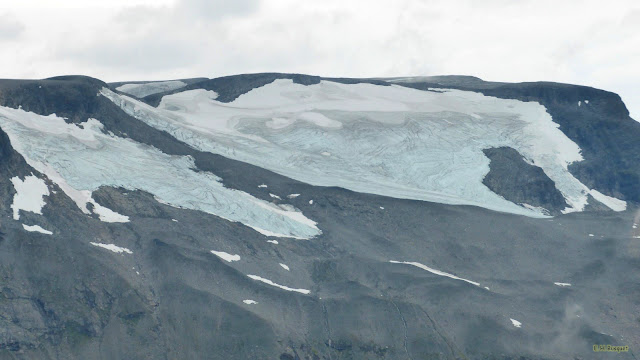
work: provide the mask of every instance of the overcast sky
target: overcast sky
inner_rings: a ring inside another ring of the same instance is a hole
[[[0,0],[0,78],[40,78],[65,74],[84,74],[108,81],[169,79],[191,77],[216,77],[231,74],[268,71],[293,72],[330,76],[366,77],[453,74],[473,75],[493,81],[529,81],[544,80],[588,85],[620,93],[635,119],[640,119],[640,3],[636,0],[530,0],[324,0],[320,1],[278,0]]]

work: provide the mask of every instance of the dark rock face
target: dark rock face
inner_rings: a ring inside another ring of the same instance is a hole
[[[198,169],[222,176],[225,185],[269,201],[269,192],[281,195],[300,193],[300,197],[285,200],[317,222],[324,235],[307,241],[280,239],[278,245],[243,225],[200,212],[161,205],[149,193],[106,187],[93,193],[99,203],[131,218],[130,223],[105,223],[82,213],[71,199],[52,183],[42,215],[22,212],[20,221],[12,220],[10,207],[15,191],[9,180],[12,176],[38,175],[11,146],[5,133],[0,130],[0,359],[183,359],[188,358],[249,359],[592,359],[592,344],[629,345],[632,351],[638,349],[640,287],[635,275],[640,269],[637,240],[629,236],[637,207],[622,213],[592,211],[536,220],[467,206],[454,206],[390,198],[304,184],[260,168],[212,154],[198,152],[174,138],[124,114],[119,108],[96,94],[104,84],[95,79],[68,77],[36,81],[0,81],[0,104],[45,114],[56,113],[78,123],[94,116],[105,125],[105,130],[155,147],[168,154],[193,155]],[[549,180],[512,150],[501,148],[485,152],[492,161],[489,179],[499,193],[539,206],[562,207]],[[258,274],[279,283],[311,290],[309,295],[285,291],[248,278],[246,274]],[[389,260],[416,262],[480,283],[478,286]],[[95,241],[129,248],[134,254],[116,254],[89,244]],[[242,255],[242,260],[231,264],[209,253],[214,249]],[[52,231],[53,235],[25,232],[21,223],[37,223]],[[244,84],[228,80],[236,93],[269,79]],[[634,352],[615,354],[618,359],[633,359],[638,356]],[[513,327],[510,318],[522,322],[522,328]],[[244,298],[259,302],[254,305],[243,304]],[[570,287],[555,286],[555,282],[572,283]],[[292,271],[284,271],[278,263],[286,263]],[[517,184],[528,179],[524,190]],[[268,190],[256,187],[268,183]]]
[[[485,149],[484,154],[491,160],[489,173],[483,178],[483,183],[494,192],[515,203],[520,204],[524,203],[537,207],[542,207],[557,215],[562,210],[568,206],[562,194],[556,189],[555,184],[544,172],[541,168],[527,163],[519,153],[514,149],[506,147]]]
[[[67,118],[73,122],[80,122],[85,121],[89,114],[94,113],[100,100],[96,95],[100,88],[107,85],[102,81],[88,77],[80,76],[65,76],[42,80],[0,80],[0,105],[15,108],[21,107],[25,110],[44,115],[49,115],[53,113],[61,117]]]

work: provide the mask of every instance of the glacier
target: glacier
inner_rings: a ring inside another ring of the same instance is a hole
[[[127,96],[117,94],[105,88],[99,92],[134,117],[198,149],[256,165],[297,180],[319,186],[338,186],[355,191],[393,197],[483,207],[493,210],[536,217],[547,217],[545,209],[512,203],[487,188],[482,182],[489,169],[489,159],[482,153],[483,149],[494,147],[510,147],[516,149],[529,163],[540,167],[555,184],[569,206],[563,212],[583,211],[587,204],[589,194],[596,194],[567,171],[571,163],[583,160],[580,148],[561,131],[544,107],[540,103],[496,98],[474,92],[448,89],[417,90],[396,85],[382,86],[364,83],[344,84],[323,80],[318,84],[305,86],[286,79],[280,79],[242,95],[229,104],[216,101],[217,93],[201,89],[190,90],[164,96],[157,108]],[[606,198],[595,198],[616,211],[624,208],[624,201]]]
[[[196,171],[193,159],[188,156],[173,156],[165,154],[153,147],[141,144],[129,139],[105,133],[102,124],[94,118],[80,124],[70,124],[55,115],[43,116],[20,109],[0,107],[0,126],[8,135],[14,149],[23,156],[29,165],[44,174],[67,194],[83,212],[89,214],[87,204],[93,204],[93,211],[104,221],[129,221],[128,217],[118,214],[94,201],[91,196],[92,192],[103,186],[119,187],[131,190],[142,190],[154,195],[158,201],[172,206],[202,211],[232,221],[241,223],[267,236],[286,237],[301,239],[309,239],[321,233],[313,221],[291,206],[281,206],[256,198],[245,192],[224,187],[219,178],[211,173]]]

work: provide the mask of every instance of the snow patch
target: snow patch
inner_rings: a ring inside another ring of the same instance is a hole
[[[460,280],[477,286],[481,285],[477,282],[462,278],[456,276],[442,271],[431,268],[423,264],[417,262],[413,262],[399,261],[390,260],[389,263],[400,264],[405,264],[414,266],[422,269],[437,275],[451,278],[456,280]]]
[[[313,205],[314,201],[315,200],[309,200],[308,204],[309,203],[311,205]]]
[[[288,271],[290,271],[290,269],[286,264],[280,263],[278,264],[284,269]]]
[[[49,191],[45,182],[33,175],[24,177],[24,181],[17,177],[11,178],[11,181],[16,191],[11,207],[13,210],[13,220],[19,220],[20,216],[19,212],[20,210],[32,212],[38,214],[42,214],[42,209],[46,203],[42,197],[49,195]]]
[[[117,246],[113,244],[90,242],[90,244],[99,247],[109,250],[115,253],[123,253],[132,254],[132,251],[126,248]]]
[[[298,292],[304,294],[309,294],[311,290],[303,289],[299,289],[291,288],[286,286],[280,285],[268,279],[266,279],[256,275],[246,275],[250,278],[267,284],[284,290],[294,292]]]
[[[589,193],[598,201],[603,204],[610,208],[611,210],[619,212],[626,210],[628,204],[624,201],[605,195],[594,189],[592,189]]]
[[[116,88],[116,90],[132,95],[136,97],[141,98],[157,93],[174,90],[181,88],[186,86],[187,84],[181,81],[173,80],[175,81],[167,81],[155,82],[136,84],[125,84],[120,86]]]
[[[267,240],[268,243],[271,243],[276,245],[280,243],[276,240]]]
[[[564,287],[570,287],[571,285],[570,283],[555,282],[553,283],[557,286]]]
[[[510,319],[511,322],[513,326],[517,328],[521,328],[522,323],[519,321],[514,319]]]
[[[259,302],[249,299],[245,299],[247,300],[243,300],[243,303],[249,305],[259,304],[257,303]]]
[[[98,215],[100,220],[104,222],[113,223],[125,223],[130,221],[128,216],[122,215],[114,211],[99,204],[91,199],[91,203],[93,204],[93,212]]]
[[[270,193],[269,192],[269,196],[276,199],[281,200],[282,200],[280,196]]]
[[[259,188],[265,188],[269,187],[265,184],[262,184],[257,187]]]
[[[589,237],[593,237],[596,235],[589,233],[591,234],[588,234]]]
[[[287,195],[287,198],[292,199],[297,197],[301,194],[291,194]]]
[[[238,261],[242,258],[240,256],[236,254],[234,255],[224,252],[220,251],[215,251],[211,250],[211,253],[228,262]]]
[[[25,230],[31,232],[38,232],[44,234],[51,235],[53,234],[51,231],[43,229],[43,228],[38,225],[34,225],[30,226],[23,224],[22,225],[24,229]]]

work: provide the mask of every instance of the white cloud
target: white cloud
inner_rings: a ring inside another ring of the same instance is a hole
[[[25,25],[19,44],[9,43],[4,50],[17,55],[0,59],[3,77],[42,77],[66,73],[83,73],[110,81],[133,79],[163,79],[206,76],[211,77],[239,73],[267,71],[298,72],[332,76],[387,76],[453,74],[469,74],[496,81],[527,81],[544,80],[583,84],[619,92],[636,117],[640,119],[640,67],[636,66],[640,59],[640,7],[634,0],[611,0],[604,4],[597,0],[575,1],[525,0],[516,2],[504,0],[397,0],[367,1],[363,0],[308,2],[289,0],[248,0],[236,1],[176,0],[96,1],[76,0],[52,3],[41,0],[25,0],[8,10],[17,15],[14,20]]]

